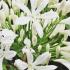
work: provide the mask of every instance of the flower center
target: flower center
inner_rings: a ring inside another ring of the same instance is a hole
[[[28,70],[33,70],[33,68],[32,64],[28,64]]]

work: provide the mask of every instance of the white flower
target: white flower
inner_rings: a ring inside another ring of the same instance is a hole
[[[70,30],[64,30],[63,35],[64,33],[64,40],[66,41],[68,37],[69,35],[70,37]]]
[[[70,25],[70,17],[67,18],[62,20],[60,23],[62,23]]]
[[[15,12],[19,10],[18,6],[15,4],[17,0],[12,0],[12,7]],[[28,4],[28,0],[20,0],[20,2],[24,3],[26,6]]]
[[[0,12],[4,12],[5,16],[8,16],[9,14],[9,8],[7,4],[3,1],[0,1],[0,9],[1,7]]]
[[[58,14],[52,10],[50,10],[50,11],[41,15],[42,16],[40,17],[45,19],[45,21],[43,25],[44,29],[48,24],[49,23],[53,20],[53,21],[57,19],[55,18],[59,18]]]
[[[40,13],[46,6],[48,4],[49,0],[41,0],[40,4],[37,6],[37,1],[35,0],[30,0],[31,6],[31,11],[29,10],[27,6],[26,6],[22,3],[20,2],[22,1],[16,0],[16,3],[15,3],[18,7],[20,9],[23,11],[24,11],[24,13],[28,14],[25,16],[20,17],[13,21],[15,23],[13,24],[24,25],[29,23],[30,20],[30,22],[36,31],[40,38],[44,37],[43,36],[43,27],[42,27],[40,22],[41,20],[39,19],[43,19],[46,20],[43,18],[42,17]],[[48,15],[44,14],[43,17],[45,15],[46,16]],[[51,14],[53,12],[52,10]],[[38,3],[39,3],[39,2],[38,1]],[[53,15],[54,17],[54,14]]]
[[[12,60],[13,58],[16,54],[16,52],[12,50],[10,50],[10,47],[5,47],[1,46],[0,53],[0,70],[3,70],[2,66],[3,60],[4,58],[8,60]]]
[[[70,46],[65,46],[67,47],[61,47],[61,51],[70,52]]]
[[[70,46],[70,42],[64,41],[62,43],[67,46]]]
[[[57,12],[60,13],[62,10],[62,15],[65,15],[70,12],[69,5],[70,7],[70,0],[66,0],[68,1],[65,0],[61,1],[61,2],[50,6],[50,7],[57,8]]]
[[[2,63],[4,58],[8,60],[12,60],[13,58],[16,54],[16,52],[12,50],[10,50],[10,48],[12,44],[13,43],[15,38],[16,38],[17,35],[11,30],[6,29],[2,29],[2,31],[0,31],[0,43],[1,41],[0,48],[1,46],[0,53],[0,70],[4,70],[2,68]]]
[[[50,38],[54,37],[57,33],[59,33],[63,34],[65,28],[65,24],[58,24],[55,28],[53,32],[51,33]]]
[[[46,52],[38,56],[36,60],[34,62],[33,57],[33,56],[31,52],[29,51],[31,50],[26,49],[28,50],[25,50],[25,52],[27,56],[27,63],[19,59],[15,60],[15,61],[14,65],[20,70],[26,70],[24,69],[32,70],[36,69],[34,70],[52,70],[56,69],[56,66],[51,65],[43,66],[42,64],[44,64],[49,61],[50,57],[51,56],[49,52]],[[24,50],[22,50],[23,51],[24,53]],[[40,65],[41,63],[41,66]]]
[[[60,54],[63,56],[60,58],[63,58],[69,61],[70,61],[70,46],[65,46],[67,47],[62,47],[60,50]]]
[[[7,4],[3,1],[0,1],[0,22],[1,24],[5,22],[6,17],[8,17],[9,13],[9,9]]]
[[[61,54],[61,58],[65,59],[69,61],[70,61],[70,46],[67,46],[63,47],[57,46],[56,51],[57,56],[59,56],[59,54]]]
[[[63,59],[57,59],[54,61],[59,62],[65,66],[70,70],[70,62]]]
[[[1,46],[11,46],[14,41],[14,39],[15,39],[17,35],[11,30],[6,29],[2,29],[2,31],[0,31],[0,38]]]

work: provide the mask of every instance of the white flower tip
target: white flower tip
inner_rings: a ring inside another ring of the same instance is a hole
[[[15,67],[18,63],[19,65],[21,61],[22,60],[19,59],[15,60],[14,66],[15,64]]]
[[[25,37],[24,42],[25,45],[30,47],[31,43],[31,42],[27,37],[26,39]]]
[[[58,66],[52,65],[49,66],[52,67],[52,70],[55,70],[57,67]],[[49,70],[50,70],[50,69],[49,68]]]

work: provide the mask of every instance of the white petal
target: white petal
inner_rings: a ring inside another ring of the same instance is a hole
[[[67,47],[61,47],[61,51],[63,51],[70,52],[70,46],[65,46]]]
[[[2,64],[3,62],[3,58],[0,57],[0,70],[3,70]]]
[[[58,59],[54,61],[59,62],[64,65],[70,70],[70,62],[67,61],[63,59]]]
[[[5,21],[9,14],[9,10],[8,6],[4,1],[0,1],[0,8],[2,7],[2,9],[0,9],[0,19],[0,24],[5,23]]]
[[[45,21],[43,25],[43,28],[47,28],[45,27],[52,21],[49,19],[45,19]]]
[[[60,52],[63,58],[70,60],[70,53],[68,52],[60,51],[62,52]]]
[[[0,12],[4,12],[5,16],[7,17],[9,14],[9,8],[7,4],[3,1],[0,2],[0,8],[2,5],[2,9],[0,9]]]
[[[15,61],[14,65],[20,70],[24,70],[28,67],[27,63],[24,62],[19,59],[15,60]]]
[[[5,45],[6,46],[11,46],[14,41],[14,40],[17,36],[12,30],[4,29],[1,31],[1,43]]]
[[[15,3],[18,7],[18,8],[22,10],[29,15],[31,14],[31,13],[27,6],[25,5],[24,4],[24,3],[19,0],[16,0]]]
[[[2,58],[4,56],[2,48],[3,48],[3,46],[0,50],[0,58]]]
[[[16,25],[24,25],[29,23],[30,19],[30,17],[20,17],[16,19],[15,19],[13,23]]]
[[[46,6],[49,2],[49,0],[42,0],[41,4],[39,5],[36,11],[36,13],[40,13]]]
[[[52,10],[50,10],[50,11],[41,15],[41,18],[44,18],[45,20],[43,27],[45,28],[47,25],[49,23],[53,20],[57,20],[55,19],[59,18],[58,14]]]
[[[35,27],[37,34],[38,32],[39,37],[42,38],[43,36],[43,29],[40,23],[36,21],[33,23],[34,29]]]
[[[12,60],[13,58],[14,56],[15,58],[16,52],[14,51],[9,51],[5,52],[5,58],[8,60]]]
[[[55,28],[51,35],[50,34],[50,38],[54,37],[57,33],[61,33],[62,34],[63,33],[65,28],[65,24],[58,24]]]
[[[64,0],[56,4],[50,6],[50,8],[57,8],[57,12],[60,13],[62,11],[63,13],[63,8],[65,7],[66,1],[67,0]]]
[[[69,30],[66,30],[63,32],[69,36],[70,36],[70,28]]]
[[[1,35],[3,35],[5,39],[9,39],[9,38],[14,40],[16,38],[17,34],[15,34],[12,30],[6,29],[2,29]]]
[[[37,4],[37,0],[30,0],[31,4],[32,11],[36,9]]]
[[[67,18],[62,20],[60,23],[69,24],[70,26],[70,17]]]
[[[36,68],[34,69],[39,70],[55,70],[57,67],[53,65],[49,65],[45,66],[36,66]]]
[[[64,41],[63,40],[63,44],[69,46],[70,46],[70,42]]]
[[[24,53],[26,53],[27,59],[28,64],[32,64],[33,62],[33,56],[31,50],[27,48],[23,48],[22,51]]]
[[[58,14],[56,14],[58,13],[52,10],[50,10],[50,11],[41,15],[43,17],[41,18],[52,19],[50,20],[54,19],[59,18]]]
[[[65,15],[70,12],[70,7],[69,9],[70,5],[70,1],[69,0],[65,2],[67,3],[65,4],[63,9],[62,10],[62,15]]]
[[[35,65],[44,64],[47,62],[49,62],[49,60],[51,56],[52,55],[48,52],[47,52],[43,53],[43,54],[38,56],[34,63]]]

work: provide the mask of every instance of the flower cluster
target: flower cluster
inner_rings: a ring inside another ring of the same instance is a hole
[[[70,35],[70,15],[69,17],[70,11],[69,7],[70,5],[70,0],[62,0],[60,3],[59,0],[1,0],[0,3],[0,70],[8,70],[8,67],[11,70],[11,69],[16,70],[54,70],[59,67],[53,65],[49,65],[49,61],[53,61],[62,63],[64,65],[70,70],[70,42],[67,40]],[[8,63],[12,61],[12,63]],[[14,59],[15,58],[17,59]]]

